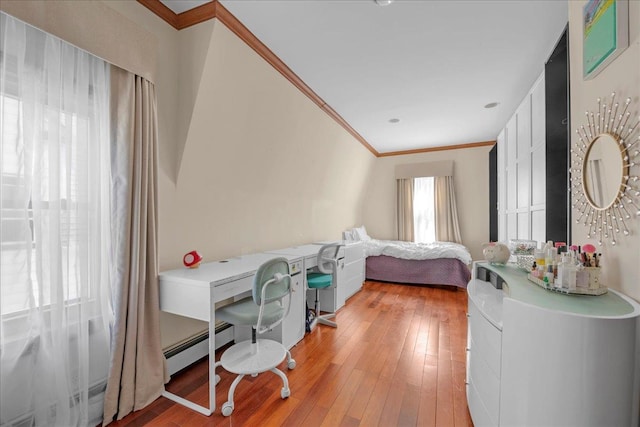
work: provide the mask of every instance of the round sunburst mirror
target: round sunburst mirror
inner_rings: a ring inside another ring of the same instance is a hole
[[[587,238],[595,238],[600,245],[608,239],[614,246],[618,235],[630,235],[626,222],[636,216],[640,216],[640,178],[635,170],[640,156],[640,135],[636,135],[640,121],[640,117],[635,116],[629,111],[631,102],[630,97],[621,106],[615,99],[615,92],[608,103],[598,99],[596,112],[586,111],[586,124],[579,127],[576,131],[578,140],[572,150],[572,182],[573,206],[578,212],[576,223],[583,223],[588,229]]]

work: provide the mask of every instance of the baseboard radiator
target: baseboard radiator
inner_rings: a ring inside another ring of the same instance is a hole
[[[31,392],[30,388],[37,385],[32,384],[33,366],[34,360],[40,356],[40,337],[34,337],[21,353],[19,359],[11,366],[10,370],[4,366],[1,373],[2,381],[3,403],[0,418],[0,427],[29,427],[35,425],[35,418],[34,409],[31,405]],[[109,355],[108,342],[99,328],[90,326],[89,343],[90,376],[89,381],[90,386],[88,397],[89,409],[88,413],[89,425],[95,426],[102,422],[104,395],[106,387],[109,364]],[[71,333],[69,343],[71,356],[76,344],[77,337]],[[80,398],[77,390],[68,396],[70,401],[76,401]],[[22,345],[22,342],[4,343],[5,346]],[[11,394],[7,393],[8,383],[12,386]],[[77,366],[77,362],[70,361],[71,366]],[[52,413],[56,410],[53,403],[51,409]],[[71,372],[74,376],[78,374]],[[0,348],[0,352],[4,349]]]
[[[184,342],[165,350],[164,354],[167,361],[167,366],[169,375],[173,375],[208,355],[209,349],[209,334],[207,331],[192,337]],[[232,325],[226,324],[216,326],[215,338],[216,350],[234,340],[234,329]]]

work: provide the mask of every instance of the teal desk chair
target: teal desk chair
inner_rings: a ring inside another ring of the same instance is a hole
[[[230,416],[234,408],[233,398],[236,387],[245,375],[256,376],[260,373],[270,371],[278,375],[284,381],[280,396],[284,399],[290,396],[290,391],[286,375],[276,367],[287,357],[287,369],[294,369],[296,364],[289,351],[279,342],[266,339],[257,339],[257,336],[271,329],[281,323],[290,310],[291,296],[291,278],[289,272],[289,265],[286,259],[280,257],[268,261],[261,265],[257,271],[253,283],[252,296],[248,297],[216,310],[216,318],[233,325],[247,325],[252,327],[252,339],[234,344],[224,352],[214,368],[220,366],[227,371],[238,375],[233,382],[228,393],[228,401],[222,406],[221,411],[224,416]],[[216,374],[216,384],[221,379]]]
[[[334,318],[336,314],[334,313],[321,314],[319,300],[320,290],[332,289],[336,287],[336,275],[338,266],[337,257],[341,244],[328,244],[322,246],[318,252],[317,261],[317,271],[312,271],[307,274],[307,287],[310,289],[315,289],[315,317],[310,327],[312,331],[318,323],[333,327],[337,327],[337,323],[328,319]]]

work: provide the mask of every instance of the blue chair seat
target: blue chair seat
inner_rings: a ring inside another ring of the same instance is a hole
[[[331,286],[332,282],[332,275],[330,274],[318,273],[312,272],[307,274],[307,283],[309,288],[319,289],[324,288]]]
[[[234,325],[256,325],[260,311],[256,311],[256,305],[252,297],[249,297],[244,299],[222,307],[216,310],[216,320],[221,320]],[[262,321],[263,324],[270,324],[274,323],[285,315],[286,311],[283,307],[276,303],[265,304]]]

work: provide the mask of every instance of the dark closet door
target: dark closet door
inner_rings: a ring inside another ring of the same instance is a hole
[[[570,229],[569,158],[570,143],[569,84],[569,74],[567,29],[566,28],[545,66],[545,98],[546,120],[546,238],[555,242],[561,241],[569,243]]]
[[[489,203],[490,235],[489,237],[492,242],[498,241],[498,216],[497,193],[498,184],[497,179],[497,144],[489,151]]]

